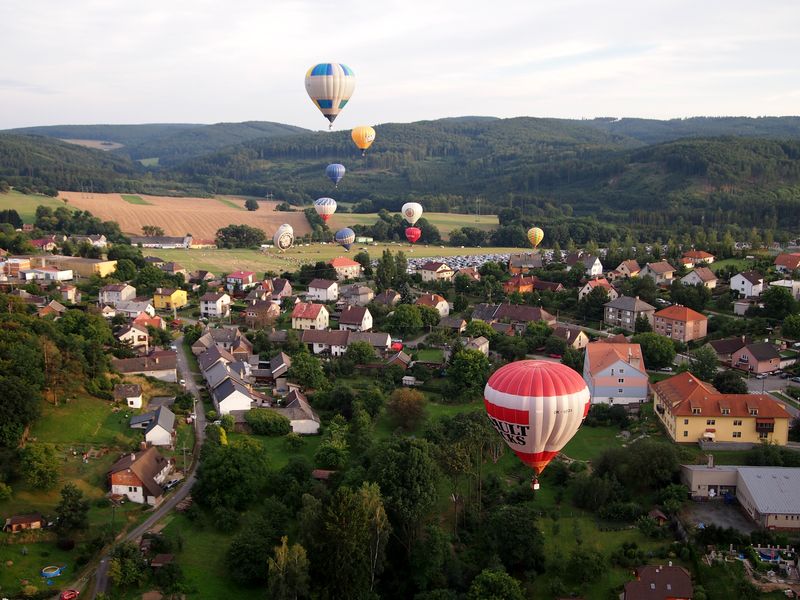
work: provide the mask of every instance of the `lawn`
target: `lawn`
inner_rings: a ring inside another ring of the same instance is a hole
[[[444,362],[444,355],[442,350],[437,348],[429,348],[416,351],[417,356],[416,359],[423,362],[438,363],[440,364]]]
[[[84,447],[93,446],[129,446],[138,438],[128,426],[129,416],[133,412],[125,409],[113,413],[110,402],[89,396],[80,396],[68,402],[63,402],[58,406],[47,403],[42,407],[42,415],[32,427],[31,435],[36,441],[57,444],[75,444]]]
[[[463,227],[472,227],[480,230],[489,231],[498,227],[499,223],[497,215],[483,215],[448,213],[424,213],[423,217],[438,228],[443,238],[447,239],[451,230]],[[329,222],[329,226],[334,229],[356,225],[373,225],[378,219],[377,213],[352,213],[336,212]]]
[[[9,534],[1,533],[0,538],[0,592],[4,597],[13,595],[21,589],[21,581],[26,580],[41,591],[48,587],[40,575],[41,568],[48,566],[65,566],[64,576],[54,578],[54,587],[64,586],[76,573],[75,559],[81,553],[77,548],[70,552],[60,550],[53,544],[49,542],[35,541],[42,538],[42,534],[30,534],[29,540],[24,543],[17,537],[24,534]]]
[[[0,193],[0,210],[13,209],[17,211],[24,223],[33,223],[35,220],[35,213],[37,206],[42,205],[55,209],[66,205],[62,201],[52,197],[35,194],[26,195],[13,190],[7,193]]]
[[[233,201],[227,198],[216,196],[216,200],[225,205],[232,208],[239,210],[245,210],[242,204]]]
[[[583,426],[564,448],[563,453],[570,458],[585,461],[592,460],[596,458],[604,451],[609,448],[618,447],[622,447],[624,440],[619,436],[620,430],[616,427],[593,427]]]
[[[121,194],[121,198],[126,202],[136,205],[152,205],[152,203],[148,201],[137,195],[125,194]]]
[[[322,439],[322,435],[308,436],[303,436],[304,445],[297,450],[289,448],[286,444],[285,437],[281,436],[273,437],[269,436],[251,435],[236,433],[231,433],[227,435],[229,442],[248,438],[257,441],[264,447],[269,458],[269,468],[273,470],[278,470],[284,467],[292,456],[303,456],[309,459],[313,463],[314,455]]]
[[[754,263],[752,260],[740,258],[729,258],[717,261],[716,261],[710,265],[710,269],[715,273],[730,266],[734,266],[739,273],[752,267]]]

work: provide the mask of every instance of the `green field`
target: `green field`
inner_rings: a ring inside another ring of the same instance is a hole
[[[221,203],[229,207],[239,210],[245,210],[242,204],[239,204],[229,199],[219,196],[214,197]]]
[[[497,215],[476,215],[449,213],[426,213],[422,216],[438,228],[443,237],[447,238],[450,231],[462,227],[473,227],[481,230],[488,231],[497,228],[499,224]],[[329,228],[334,229],[356,225],[373,225],[378,219],[377,213],[335,213],[329,222]]]
[[[151,157],[153,158],[148,158],[140,159],[138,162],[144,166],[149,167],[155,167],[159,165],[159,158],[157,157]]]
[[[126,202],[136,205],[153,205],[151,203],[141,197],[137,195],[125,194],[120,194],[121,198]]]
[[[154,250],[144,253],[156,255],[167,261],[177,262],[189,270],[205,269],[217,274],[226,273],[241,269],[255,271],[260,274],[266,271],[273,271],[277,273],[297,270],[301,265],[321,261],[328,261],[338,256],[348,255],[343,248],[335,244],[320,244],[316,243],[308,246],[295,246],[283,254],[273,249],[265,251],[246,249],[207,249],[185,250],[180,249]],[[378,259],[386,248],[394,252],[402,251],[410,258],[443,257],[461,255],[477,255],[493,253],[523,252],[518,248],[459,248],[421,245],[413,247],[407,244],[393,243],[383,243],[374,245],[364,246],[372,258]],[[355,254],[359,249],[355,245],[350,254]]]
[[[25,223],[33,223],[35,220],[35,213],[37,206],[42,205],[50,207],[54,209],[65,205],[63,201],[47,196],[34,194],[28,195],[12,190],[7,193],[0,193],[0,210],[12,209],[16,210]]]
[[[733,266],[740,272],[744,271],[753,267],[753,261],[751,260],[740,258],[730,258],[716,261],[709,266],[711,270],[716,273],[723,269]]]
[[[115,413],[111,411],[109,402],[89,396],[85,396],[57,406],[47,403],[42,407],[42,415],[32,427],[31,436],[38,441],[56,444],[107,445],[130,445],[138,436],[129,428],[128,423],[131,411],[126,410]]]

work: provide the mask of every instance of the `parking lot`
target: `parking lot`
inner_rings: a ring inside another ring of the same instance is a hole
[[[690,502],[687,507],[686,512],[689,521],[692,525],[697,526],[701,523],[705,525],[713,524],[725,528],[731,527],[745,533],[750,533],[756,529],[755,524],[745,516],[738,504],[727,505],[722,501],[695,502]]]

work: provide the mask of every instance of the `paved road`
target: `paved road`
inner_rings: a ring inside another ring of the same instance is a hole
[[[175,342],[178,349],[177,356],[179,379],[184,379],[186,383],[186,390],[193,394],[195,398],[195,443],[192,463],[187,471],[184,483],[169,497],[140,525],[126,534],[122,541],[131,541],[139,538],[165,516],[182,500],[189,494],[196,481],[196,468],[199,461],[199,453],[205,438],[205,415],[199,392],[199,388],[191,371],[181,335]],[[105,593],[108,583],[109,555],[104,555],[99,562],[95,577],[95,587],[91,599],[95,598],[98,593]]]

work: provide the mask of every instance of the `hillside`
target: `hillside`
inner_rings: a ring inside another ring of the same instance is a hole
[[[27,127],[7,130],[1,133],[24,135],[33,135],[52,138],[64,139],[96,140],[113,142],[125,146],[130,146],[140,144],[150,140],[186,130],[205,127],[203,124],[141,124],[119,125],[108,124],[86,125],[63,125]]]

